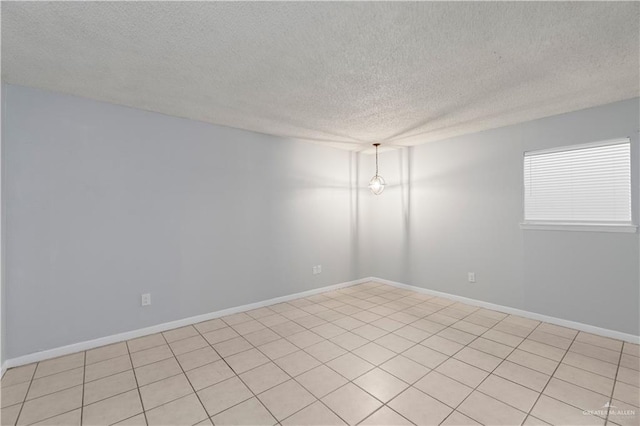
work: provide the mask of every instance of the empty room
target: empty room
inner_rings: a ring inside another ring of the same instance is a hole
[[[1,147],[0,425],[244,425],[248,426],[343,425],[591,425],[640,425],[640,2],[43,2],[1,1]]]

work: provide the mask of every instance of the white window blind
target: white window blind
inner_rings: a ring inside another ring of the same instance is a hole
[[[631,190],[630,145],[629,138],[613,141],[565,147],[558,149],[526,152],[524,158],[524,181],[525,195],[524,200],[525,222],[595,223],[631,224]]]

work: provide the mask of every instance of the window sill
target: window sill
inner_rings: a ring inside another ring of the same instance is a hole
[[[520,228],[526,230],[564,231],[595,232],[633,233],[637,233],[637,226],[632,224],[600,223],[580,223],[544,222],[526,222],[520,224]]]

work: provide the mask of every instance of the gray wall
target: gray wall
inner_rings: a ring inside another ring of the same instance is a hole
[[[640,246],[638,234],[587,232],[523,230],[518,226],[523,217],[522,155],[524,151],[630,136],[632,141],[634,210],[634,221],[638,224],[639,166],[638,161],[639,99],[616,103],[382,154],[380,160],[381,173],[388,181],[389,187],[381,197],[363,197],[360,210],[364,216],[360,259],[367,274],[418,286],[638,335],[639,331]],[[360,179],[366,181],[373,173],[373,158],[364,155],[360,160]],[[476,273],[477,283],[469,284],[466,277],[469,270]]]
[[[1,348],[8,358],[371,275],[638,335],[640,252],[638,234],[625,234],[522,230],[522,151],[627,136],[633,138],[634,193],[638,195],[638,99],[381,154],[381,173],[390,184],[381,197],[372,196],[365,187],[373,172],[373,158],[332,149],[28,88],[3,85],[3,160],[5,216],[6,282],[2,313],[6,335]],[[139,306],[140,293],[152,292],[153,305],[145,308]],[[477,272],[477,284],[466,283],[467,271]],[[324,273],[313,277],[310,267],[322,263]],[[638,196],[633,209],[638,222]]]
[[[6,219],[6,294],[7,358],[12,357],[354,279],[361,274],[356,268],[356,214],[350,180],[355,176],[353,154],[330,148],[222,127],[29,88],[6,85],[4,116],[4,148]],[[152,293],[152,306],[140,308],[140,293]],[[310,268],[322,263],[323,274],[313,276]]]

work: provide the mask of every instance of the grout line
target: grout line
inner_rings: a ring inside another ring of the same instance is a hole
[[[540,398],[543,394],[551,380],[553,379],[558,369],[562,364],[562,362],[566,356],[569,350],[567,350],[550,376],[545,385],[539,393],[534,403],[529,410],[523,422],[524,423],[531,415],[531,413],[537,404]],[[579,333],[577,333],[574,337],[571,344],[572,345]],[[567,402],[562,402],[565,403]]]
[[[125,341],[125,344],[131,365],[131,369],[135,380],[136,382],[136,389],[137,389],[140,402],[145,422],[148,426],[148,421],[146,415],[146,411],[144,407],[144,402],[142,398],[140,388],[135,370],[128,342]],[[81,425],[83,424],[82,421],[84,419],[81,419]],[[112,395],[110,398],[114,396],[116,395]],[[141,413],[137,413],[136,415],[140,414]]]
[[[83,422],[83,420],[85,393],[85,385],[86,367],[86,363],[87,353],[86,350],[83,354],[83,366],[82,387],[82,394],[80,412],[80,424],[84,423]]]
[[[198,393],[186,374],[186,372],[181,364],[178,359],[173,349],[169,343],[164,335],[164,333],[160,333],[165,341],[174,358],[180,369],[185,378],[189,384],[201,405],[208,419],[211,419],[208,412]],[[174,400],[166,402],[154,408],[157,408],[161,406],[182,398],[189,395],[184,395]],[[202,419],[197,422],[201,422],[207,419]],[[200,335],[197,329],[193,327],[196,331]],[[212,348],[216,354],[220,355]],[[145,419],[146,417],[146,409],[145,412]],[[176,375],[171,377],[178,376]]]
[[[18,421],[20,418],[23,409],[26,402],[26,399],[29,393],[34,380],[35,375],[40,363],[38,362],[35,367],[33,372],[31,376],[31,380],[29,381],[29,385],[26,392],[24,397],[18,414],[15,419],[14,426],[17,425]]]
[[[626,342],[623,342],[623,344],[621,348],[620,347],[620,352],[618,364],[610,396],[609,400],[609,404],[611,404],[613,400],[613,397],[615,392],[615,388],[617,383],[617,379],[620,368],[620,364],[624,350],[624,346]],[[607,414],[605,418],[605,425],[607,425],[609,421],[610,408],[607,409]]]

